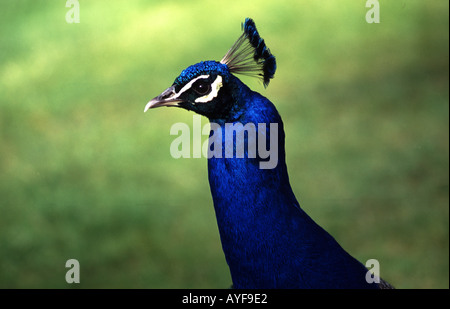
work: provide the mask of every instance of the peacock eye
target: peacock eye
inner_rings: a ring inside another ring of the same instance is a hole
[[[210,83],[205,80],[198,80],[193,84],[193,88],[195,92],[196,92],[200,95],[204,95],[210,92],[211,88]]]

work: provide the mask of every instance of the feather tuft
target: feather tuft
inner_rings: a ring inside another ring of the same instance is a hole
[[[220,62],[227,65],[230,72],[233,73],[246,75],[261,78],[265,87],[267,87],[270,81],[274,76],[276,69],[276,60],[267,47],[264,41],[260,36],[256,28],[254,21],[250,18],[246,18],[245,22],[242,25],[243,33],[229,50]]]

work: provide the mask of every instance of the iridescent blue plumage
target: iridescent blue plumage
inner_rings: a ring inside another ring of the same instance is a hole
[[[210,140],[219,141],[219,155],[208,158],[208,177],[223,249],[231,274],[234,287],[239,288],[378,288],[379,285],[366,282],[367,269],[343,249],[334,238],[312,220],[301,208],[292,190],[289,180],[285,158],[285,134],[282,120],[276,108],[267,98],[251,90],[232,73],[246,74],[262,78],[266,87],[276,71],[275,57],[271,54],[264,41],[259,35],[253,20],[247,18],[242,26],[243,33],[221,61],[207,61],[198,63],[185,69],[175,80],[174,84],[148,103],[145,109],[161,106],[175,106],[190,110],[207,117],[217,130],[211,130]],[[264,136],[259,142],[276,139],[276,164],[272,168],[262,169],[260,163],[266,159],[259,154],[255,157],[250,155],[251,133],[242,129],[248,125],[256,129],[256,136]],[[243,158],[237,156],[237,148],[240,142],[246,145]],[[226,135],[229,125],[238,127],[232,135]],[[231,145],[232,157],[224,156]]]
[[[228,67],[226,65],[216,61],[202,61],[198,63],[189,67],[182,71],[180,75],[174,80],[174,85],[181,86],[185,84],[194,78],[201,75],[210,74],[214,72],[217,74],[228,75],[229,73]]]

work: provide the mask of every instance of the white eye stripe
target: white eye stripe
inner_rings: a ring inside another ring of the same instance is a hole
[[[222,78],[219,74],[211,86],[211,92],[208,94],[195,100],[196,103],[205,103],[210,101],[214,98],[217,97],[219,89],[223,86],[222,79]]]
[[[174,99],[178,98],[178,97],[189,89],[191,88],[192,84],[198,80],[199,79],[205,79],[209,78],[209,75],[202,75],[195,78],[186,84],[173,98]]]

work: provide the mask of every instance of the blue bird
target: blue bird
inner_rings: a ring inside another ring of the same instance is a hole
[[[179,107],[207,117],[211,124],[210,143],[208,151],[208,176],[223,250],[230,270],[234,288],[377,288],[390,287],[386,282],[370,283],[366,280],[367,269],[341,247],[333,237],[311,219],[300,206],[290,185],[285,158],[285,136],[282,119],[272,102],[260,94],[253,91],[233,74],[243,74],[260,78],[266,88],[276,71],[276,60],[260,36],[252,19],[247,18],[242,25],[243,32],[221,61],[203,61],[184,69],[171,86],[146,104],[145,110],[163,106]],[[268,152],[267,145],[275,148]]]

